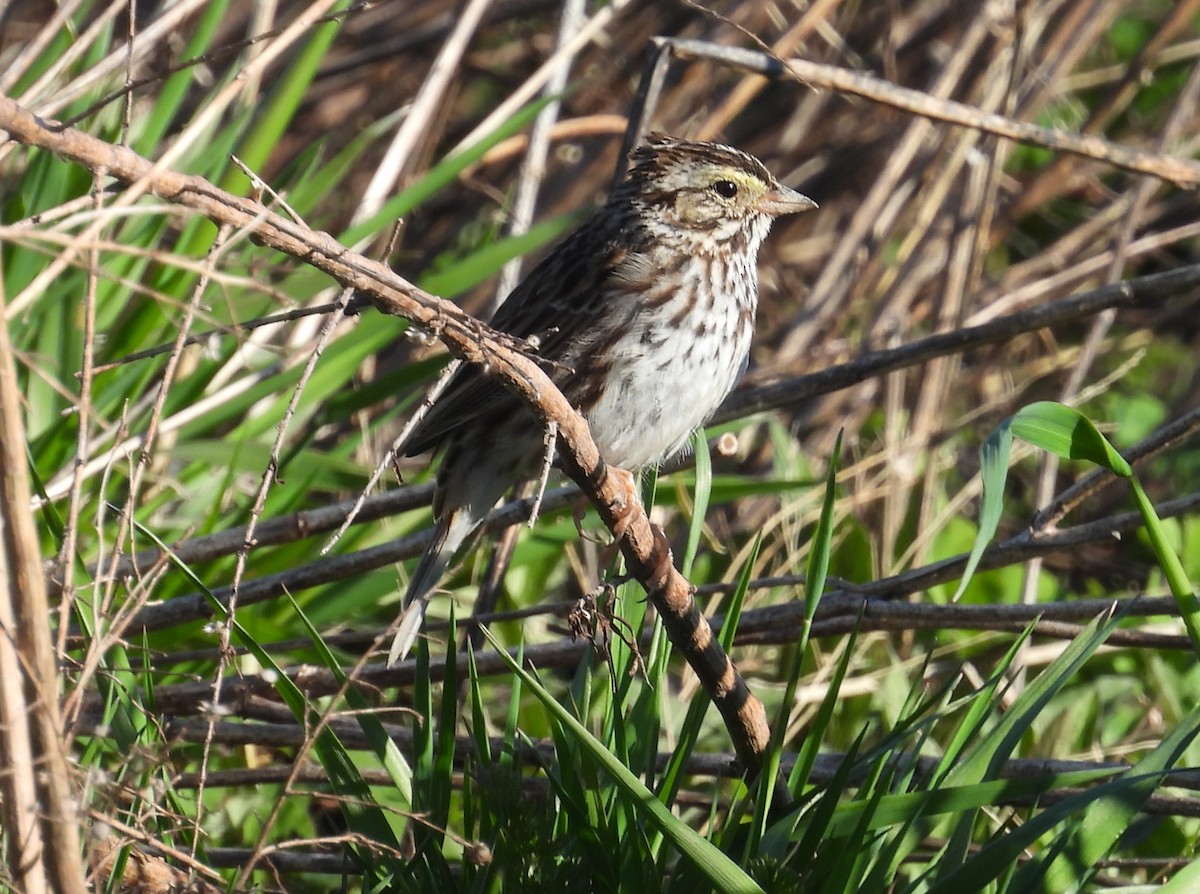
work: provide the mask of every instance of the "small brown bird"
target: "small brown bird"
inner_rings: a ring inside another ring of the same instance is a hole
[[[535,339],[549,377],[586,419],[605,463],[631,472],[658,463],[680,450],[727,396],[747,364],[758,299],[757,255],[775,217],[817,207],[812,200],[779,183],[756,158],[728,146],[655,136],[632,152],[630,174],[601,208],[539,263],[501,305],[490,325],[521,339]],[[452,556],[511,487],[536,475],[543,455],[543,428],[518,400],[477,367],[464,367],[456,373],[408,441],[408,456],[444,448],[434,499],[435,538],[418,565],[406,593],[400,626],[389,654],[389,666],[406,656],[419,632],[426,602]]]

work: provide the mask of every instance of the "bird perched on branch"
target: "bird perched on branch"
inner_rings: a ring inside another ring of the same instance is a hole
[[[614,189],[606,204],[554,249],[510,294],[490,322],[494,329],[533,342],[550,378],[585,418],[605,463],[631,472],[658,463],[680,450],[727,396],[747,364],[758,299],[757,254],[776,217],[817,207],[812,200],[779,183],[757,158],[716,143],[682,141],[656,135],[632,152],[628,178]],[[536,475],[543,456],[544,430],[518,398],[478,367],[461,367],[411,434],[406,453],[443,450],[433,505],[437,531],[408,585],[400,626],[389,655],[389,666],[406,656],[420,630],[425,603],[452,557],[510,488]]]

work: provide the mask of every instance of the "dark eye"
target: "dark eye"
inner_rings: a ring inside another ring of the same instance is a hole
[[[727,199],[732,199],[737,195],[738,187],[735,183],[729,180],[718,180],[713,183],[711,188],[721,197]]]

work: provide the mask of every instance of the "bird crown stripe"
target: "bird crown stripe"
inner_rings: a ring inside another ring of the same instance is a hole
[[[653,141],[636,148],[631,155],[635,165],[630,175],[645,173],[670,163],[684,163],[694,166],[698,161],[727,167],[749,174],[769,184],[775,180],[762,163],[755,158],[732,148],[713,143],[665,140]]]

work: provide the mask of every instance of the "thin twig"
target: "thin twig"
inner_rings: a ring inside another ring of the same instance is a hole
[[[329,314],[339,307],[334,303],[328,303],[285,311],[252,320],[237,323],[189,335],[183,341],[184,346],[209,343],[214,337],[253,331],[260,328],[294,321],[309,316]],[[174,343],[161,345],[128,354],[116,360],[97,365],[95,369],[96,373],[106,372],[121,366],[147,359],[167,353],[175,349]]]
[[[62,587],[57,614],[58,622],[57,652],[64,655],[68,621],[75,594],[75,570],[74,566],[80,521],[84,458],[89,454],[92,423],[92,392],[95,370],[96,302],[99,264],[99,250],[93,249],[89,254],[87,285],[85,296],[80,377],[80,394],[77,409],[78,422],[75,459],[62,545],[55,563],[55,569]],[[102,206],[101,183],[105,176],[99,171],[93,182],[91,197],[93,210],[98,212]]]
[[[417,409],[376,465],[369,479],[360,491],[359,495],[347,512],[344,519],[332,535],[322,546],[319,554],[325,556],[341,538],[358,517],[370,494],[393,462],[400,454],[412,433],[427,414],[461,365],[461,360],[453,359],[446,366]]]
[[[551,421],[546,427],[543,438],[543,462],[534,493],[533,502],[527,524],[530,529],[534,526],[539,513],[556,451],[558,427],[556,421]]]

